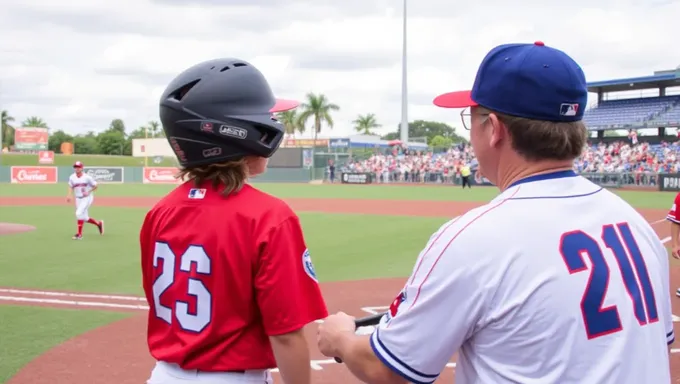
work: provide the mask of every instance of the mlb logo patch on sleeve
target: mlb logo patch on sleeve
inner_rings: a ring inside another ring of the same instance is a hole
[[[192,189],[189,191],[188,198],[193,199],[202,199],[205,197],[206,193],[206,189]]]

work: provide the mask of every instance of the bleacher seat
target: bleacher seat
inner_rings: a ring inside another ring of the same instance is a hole
[[[677,113],[680,115],[680,96],[666,96],[664,97],[653,97],[634,99],[626,99],[606,101],[602,102],[597,106],[586,111],[584,118],[586,125],[591,129],[614,127],[618,126],[621,127],[655,121],[667,121],[669,117],[674,119]]]
[[[664,123],[668,124],[672,126],[676,126],[680,125],[680,101],[672,106],[665,112],[660,113],[659,115],[652,120],[652,122],[661,124]]]

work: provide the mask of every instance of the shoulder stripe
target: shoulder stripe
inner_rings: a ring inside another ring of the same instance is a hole
[[[412,284],[422,265],[424,259],[427,254],[433,246],[439,239],[447,229],[457,222],[463,215],[461,215],[454,219],[449,223],[442,229],[440,231],[436,238],[433,240],[423,254],[423,257],[421,257],[415,270],[411,278],[410,284]]]
[[[413,307],[417,301],[419,297],[422,287],[438,263],[441,258],[448,248],[457,237],[466,229],[479,219],[488,213],[501,206],[508,201],[509,201],[521,190],[521,186],[514,191],[512,195],[504,199],[497,204],[488,208],[484,211],[479,214],[467,223],[454,234],[446,245],[441,251],[432,265],[424,279],[420,282],[415,296],[409,307],[409,309]],[[423,258],[426,257],[424,253]]]

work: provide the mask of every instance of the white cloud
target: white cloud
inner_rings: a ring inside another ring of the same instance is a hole
[[[5,0],[0,11],[0,35],[7,37],[0,40],[0,106],[20,121],[33,114],[42,117],[54,128],[74,133],[105,129],[113,118],[123,118],[129,130],[157,118],[158,97],[175,74],[200,61],[217,57],[237,57],[250,61],[263,71],[281,97],[302,98],[308,92],[321,92],[342,108],[335,115],[336,127],[323,135],[337,136],[351,134],[351,122],[357,114],[375,113],[386,131],[395,130],[400,118],[401,64],[401,0],[360,1],[300,0],[294,2],[279,0],[121,0],[114,2],[107,0]],[[675,20],[680,11],[680,0],[652,0],[644,2],[599,0],[552,3],[535,0],[525,0],[521,6],[497,0],[462,4],[445,0],[421,0],[409,2],[409,118],[439,120],[460,127],[457,112],[434,107],[430,101],[441,92],[470,87],[481,59],[489,49],[500,43],[541,40],[572,55],[583,66],[589,80],[650,75],[654,70],[674,68],[680,63]]]

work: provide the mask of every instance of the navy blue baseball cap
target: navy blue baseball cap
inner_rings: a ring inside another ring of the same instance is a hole
[[[486,56],[479,67],[472,90],[446,93],[434,98],[434,105],[445,108],[464,108],[478,106],[509,115],[531,119],[556,122],[572,122],[582,120],[587,101],[587,87],[584,73],[580,66],[567,54],[557,49],[545,46],[543,42],[538,41],[532,44],[506,44],[495,47]]]

